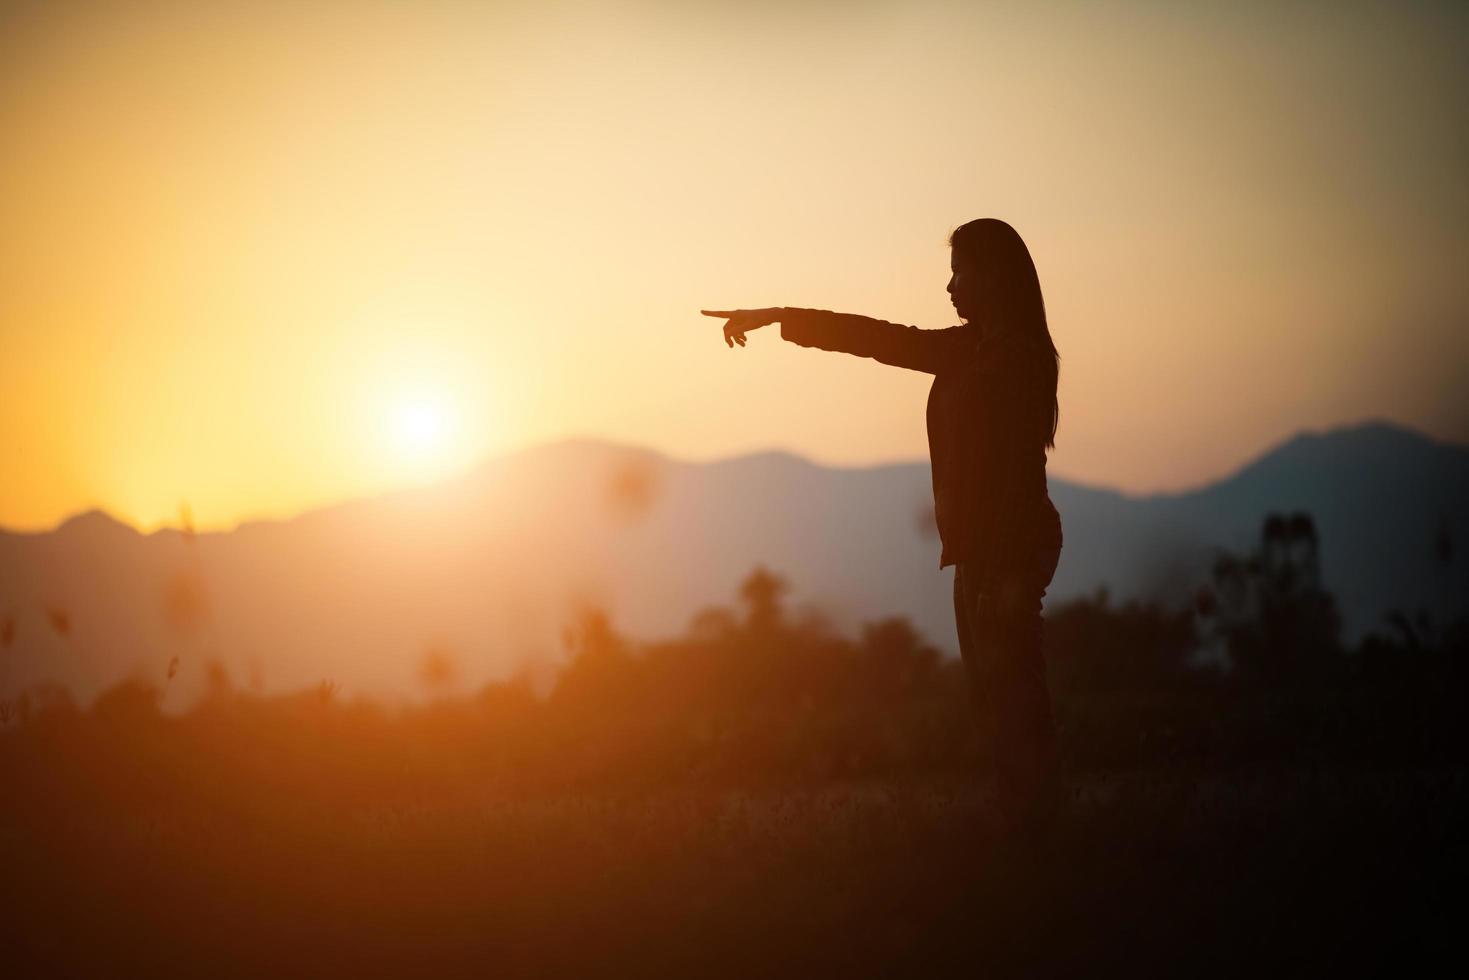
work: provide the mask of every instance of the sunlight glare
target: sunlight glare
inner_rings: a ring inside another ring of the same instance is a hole
[[[394,445],[400,456],[424,462],[441,456],[449,445],[449,414],[441,400],[421,395],[403,399],[397,403],[392,412],[392,435]]]

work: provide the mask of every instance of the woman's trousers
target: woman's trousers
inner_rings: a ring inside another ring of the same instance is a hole
[[[991,577],[991,582],[1013,582],[1013,602],[1002,602],[1001,587],[982,580],[975,563],[955,563],[954,600],[959,646],[977,719],[989,742],[999,805],[1010,824],[1033,824],[1051,817],[1062,796],[1055,731],[1042,648],[1042,599],[1059,563],[1061,543],[1058,532],[1033,552],[1033,564]]]

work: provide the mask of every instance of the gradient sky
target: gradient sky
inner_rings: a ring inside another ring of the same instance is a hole
[[[930,376],[781,342],[773,327],[732,351],[700,308],[793,305],[857,312],[924,327],[949,326],[947,232],[974,216],[1004,217],[1031,245],[1062,360],[1056,475],[1138,492],[1191,487],[1226,473],[1296,430],[1386,417],[1469,442],[1469,5],[1389,3],[1041,4],[785,2],[271,3],[50,5],[0,2],[0,445],[6,451],[0,525],[36,529],[92,505],[148,527],[174,520],[184,499],[204,527],[290,512],[460,470],[490,454],[576,434],[633,442],[695,460],[781,447],[833,465],[927,458],[923,409]]]

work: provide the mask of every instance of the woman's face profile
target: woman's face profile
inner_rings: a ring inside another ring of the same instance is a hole
[[[951,277],[946,287],[956,311],[962,320],[968,321],[973,319],[977,314],[984,290],[981,273],[967,260],[951,249]]]

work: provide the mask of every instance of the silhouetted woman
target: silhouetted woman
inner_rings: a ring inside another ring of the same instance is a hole
[[[958,640],[978,718],[992,738],[999,802],[1012,825],[1038,829],[1052,816],[1061,795],[1054,730],[1041,647],[1041,601],[1058,565],[1062,541],[1061,520],[1048,495],[1045,466],[1058,424],[1058,354],[1050,336],[1039,282],[1029,251],[1015,230],[998,218],[969,221],[950,234],[951,274],[947,288],[962,324],[929,331],[859,315],[800,308],[700,311],[723,318],[726,344],[745,346],[747,331],[779,321],[782,338],[803,346],[848,353],[934,375],[926,409],[936,521],[941,543],[940,568],[955,565],[953,592]]]

